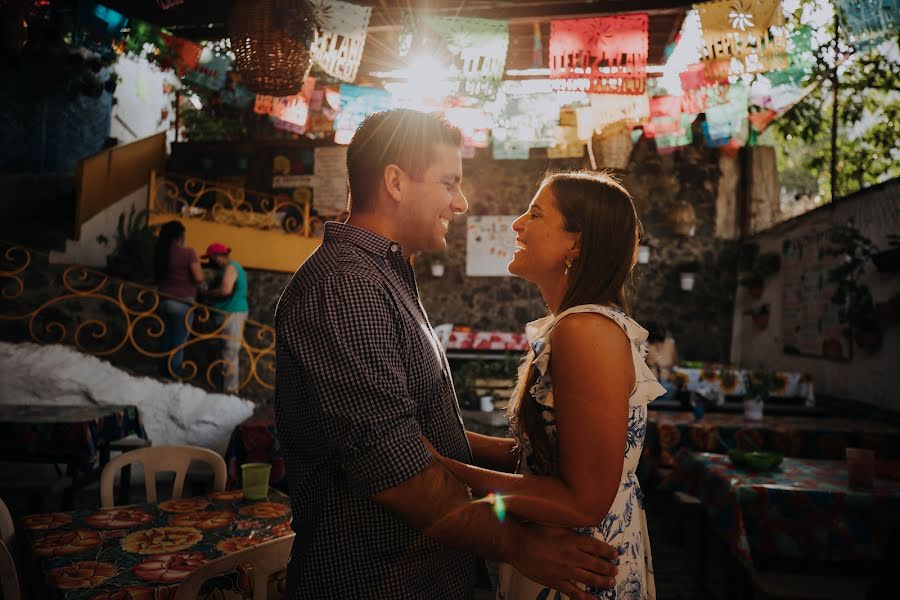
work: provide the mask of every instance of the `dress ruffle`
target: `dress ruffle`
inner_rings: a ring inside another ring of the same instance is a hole
[[[546,407],[551,408],[555,406],[552,389],[552,379],[549,370],[551,351],[551,335],[553,327],[563,318],[569,314],[589,312],[603,315],[617,323],[622,329],[631,342],[633,363],[635,371],[635,387],[629,399],[629,406],[645,405],[666,393],[645,361],[647,350],[646,342],[648,335],[648,331],[620,310],[609,306],[592,304],[574,306],[556,316],[548,316],[529,323],[526,327],[526,333],[534,355],[532,363],[539,375],[530,392],[537,402]]]

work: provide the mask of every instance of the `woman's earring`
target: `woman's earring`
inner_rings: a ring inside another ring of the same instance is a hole
[[[570,257],[566,257],[565,262],[565,266],[564,275],[568,275],[569,272],[572,267],[573,263],[573,259]]]

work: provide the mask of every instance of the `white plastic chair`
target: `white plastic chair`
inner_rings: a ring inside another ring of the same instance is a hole
[[[253,600],[266,600],[269,577],[273,574],[286,569],[295,535],[290,535],[260,544],[222,557],[207,563],[192,573],[179,585],[174,600],[196,600],[203,583],[215,576],[234,571],[241,565],[249,562],[252,566]]]
[[[186,475],[192,459],[208,464],[214,471],[214,491],[224,491],[226,482],[226,465],[223,458],[217,453],[206,448],[184,445],[174,445],[143,448],[125,453],[108,462],[101,472],[100,483],[101,509],[114,507],[113,485],[116,474],[125,466],[139,461],[143,465],[147,502],[157,502],[156,483],[156,474],[160,472],[175,472],[176,476],[171,497],[175,499],[181,498]]]

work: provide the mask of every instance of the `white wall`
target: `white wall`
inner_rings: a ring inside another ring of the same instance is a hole
[[[148,186],[146,185],[129,194],[90,219],[82,225],[80,240],[66,240],[66,250],[62,252],[51,251],[49,258],[49,263],[78,264],[91,267],[106,267],[106,258],[116,249],[116,233],[119,216],[124,213],[126,220],[133,207],[136,213],[147,208]],[[109,241],[105,246],[96,239],[102,235]]]
[[[117,59],[115,71],[120,80],[115,92],[116,103],[112,109],[110,137],[118,138],[120,145],[145,138],[162,131],[167,131],[167,140],[170,144],[174,139],[174,130],[171,126],[174,121],[174,110],[172,106],[174,93],[165,94],[163,86],[168,85],[173,89],[181,85],[174,73],[161,71],[145,59],[130,57],[124,54]],[[163,119],[163,111],[167,111],[167,115]]]
[[[846,362],[785,354],[782,350],[782,281],[780,273],[768,279],[761,299],[752,299],[745,288],[739,287],[736,295],[731,360],[736,363],[751,365],[762,363],[777,369],[806,372],[813,377],[817,394],[854,399],[900,413],[900,396],[897,392],[897,377],[900,372],[900,325],[884,327],[883,346],[877,354],[867,356],[854,347],[852,360]],[[828,228],[831,224],[844,223],[851,217],[861,232],[883,250],[888,249],[887,234],[900,232],[900,180],[896,179],[818,209],[777,226],[752,238],[760,246],[760,252],[781,252],[782,239],[799,236],[810,229]],[[896,273],[881,273],[869,262],[865,275],[865,283],[869,286],[875,302],[884,301],[900,291],[900,276]],[[747,309],[756,307],[769,303],[771,316],[767,329],[759,330],[754,327],[749,316],[742,314]]]

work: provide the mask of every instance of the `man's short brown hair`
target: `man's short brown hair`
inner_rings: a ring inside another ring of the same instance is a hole
[[[352,210],[366,211],[372,207],[378,183],[388,165],[395,164],[413,178],[420,179],[435,159],[435,150],[438,145],[443,144],[461,147],[463,140],[461,131],[441,116],[405,109],[394,109],[369,115],[355,132],[347,152],[347,166]]]

